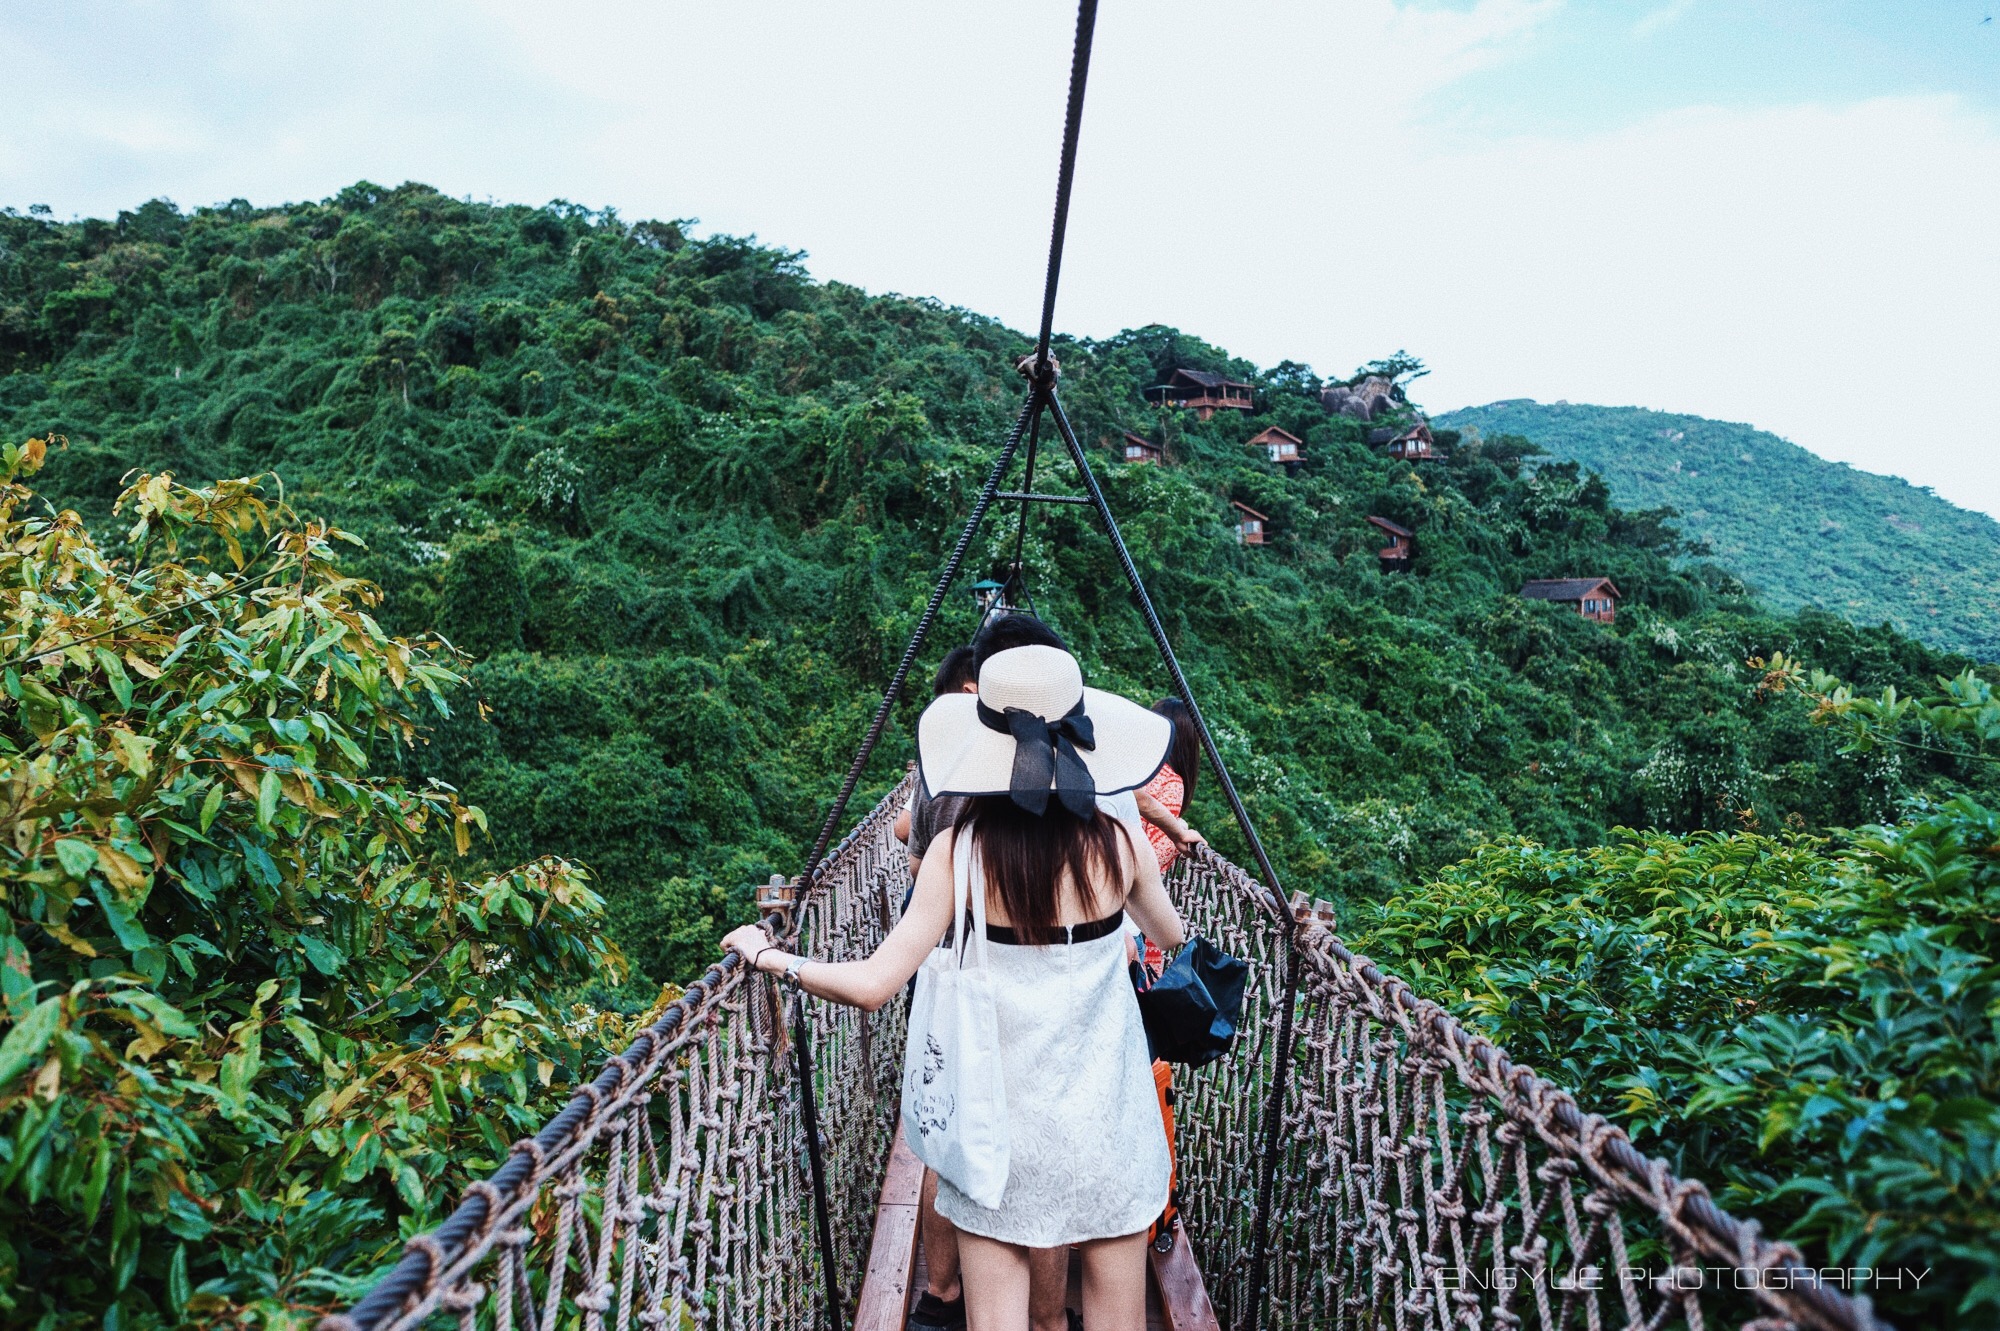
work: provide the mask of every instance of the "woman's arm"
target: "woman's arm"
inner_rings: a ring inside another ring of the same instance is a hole
[[[1167,835],[1175,845],[1184,849],[1193,843],[1205,843],[1205,839],[1181,818],[1166,808],[1155,796],[1144,790],[1134,791],[1137,806],[1142,817]]]
[[[798,984],[810,994],[873,1012],[887,1002],[910,978],[942,938],[950,923],[952,903],[952,831],[939,833],[918,877],[913,897],[902,918],[876,951],[864,960],[829,962],[808,959],[798,973]],[[741,953],[761,971],[780,975],[799,955],[774,946],[760,924],[741,926],[723,938],[723,947]]]
[[[1155,856],[1142,844],[1132,848],[1132,876],[1127,909],[1149,939],[1168,949],[1178,948],[1185,940],[1185,925],[1163,886]]]

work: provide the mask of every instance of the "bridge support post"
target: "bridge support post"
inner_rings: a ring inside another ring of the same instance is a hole
[[[1264,1298],[1268,1277],[1270,1249],[1270,1221],[1280,1145],[1294,1049],[1294,1018],[1297,1006],[1301,970],[1295,945],[1296,921],[1284,934],[1282,944],[1285,965],[1272,1084],[1266,1095],[1256,1199],[1252,1222],[1251,1259],[1246,1303],[1238,1324],[1240,1331],[1260,1331],[1264,1323]]]
[[[814,1199],[816,1237],[823,1269],[824,1296],[827,1306],[825,1324],[829,1331],[841,1331],[845,1321],[840,1282],[832,1236],[825,1163],[818,1117],[811,1045],[804,1007],[804,994],[793,996],[793,1038],[802,1128],[806,1141]]]

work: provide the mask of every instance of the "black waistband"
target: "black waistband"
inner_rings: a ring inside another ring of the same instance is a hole
[[[1109,917],[1072,926],[1058,926],[1050,931],[1046,945],[1083,943],[1103,937],[1116,931],[1123,925],[1124,913],[1122,908]],[[1007,945],[1026,945],[1019,932],[1011,927],[989,923],[986,929],[986,938],[993,943]]]

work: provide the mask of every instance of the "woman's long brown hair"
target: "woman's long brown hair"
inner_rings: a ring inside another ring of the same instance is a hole
[[[1100,906],[1091,870],[1100,869],[1105,879],[1116,880],[1122,864],[1120,840],[1128,836],[1118,820],[1097,809],[1089,822],[1076,817],[1052,798],[1046,813],[1038,816],[1022,809],[1007,794],[967,798],[954,823],[954,835],[963,835],[969,826],[983,866],[990,901],[996,898],[1024,943],[1041,944],[1051,941],[1060,925],[1060,890],[1065,879],[1075,883],[1088,918],[1101,918],[1110,908]]]

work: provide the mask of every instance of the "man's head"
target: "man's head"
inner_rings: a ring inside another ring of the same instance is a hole
[[[1047,646],[1067,651],[1067,646],[1059,636],[1031,614],[1017,612],[994,617],[976,634],[971,647],[974,678],[990,657],[1002,651],[1025,646]]]
[[[951,693],[976,692],[977,680],[973,647],[960,645],[947,653],[938,666],[934,679],[934,697],[941,697]]]

